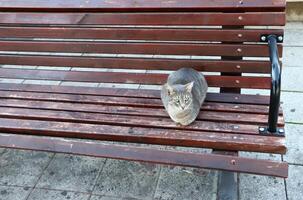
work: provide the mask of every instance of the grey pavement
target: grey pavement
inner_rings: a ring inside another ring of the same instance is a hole
[[[218,171],[214,170],[199,169],[150,164],[117,160],[59,154],[7,149],[0,148],[0,200],[126,200],[216,200]],[[285,179],[254,175],[239,174],[239,200],[303,200],[303,138],[302,134],[303,124],[303,60],[303,23],[288,23],[286,27],[283,60],[282,106],[285,114],[288,153],[283,156],[279,155],[241,152],[240,156],[262,159],[281,160],[289,162],[289,178]],[[131,84],[85,83],[11,79],[0,79],[0,83],[22,83],[52,85],[67,85],[97,87],[137,88],[142,89],[158,89],[158,86]],[[111,69],[78,68],[64,67],[25,66],[6,65],[0,67],[12,68],[83,71],[115,71]],[[175,149],[196,152],[208,152],[208,149],[184,148]],[[264,94],[264,91],[256,90],[243,90],[244,93]],[[96,54],[83,54],[83,56],[107,56]],[[110,55],[112,56],[125,57],[130,55]],[[158,55],[150,55],[146,57],[162,57]],[[146,70],[140,70],[136,73],[146,73]]]

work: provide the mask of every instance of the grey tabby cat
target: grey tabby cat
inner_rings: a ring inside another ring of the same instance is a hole
[[[163,104],[171,119],[177,123],[183,125],[189,125],[195,120],[199,113],[201,106],[205,99],[207,91],[208,86],[206,81],[203,75],[193,69],[189,68],[182,68],[170,74],[166,84],[162,86],[161,97]]]

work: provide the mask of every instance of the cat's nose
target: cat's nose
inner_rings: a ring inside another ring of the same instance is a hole
[[[182,110],[186,109],[185,108],[185,106],[181,106]]]

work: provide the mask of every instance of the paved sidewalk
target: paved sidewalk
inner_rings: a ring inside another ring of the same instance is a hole
[[[130,200],[216,200],[217,171],[211,170],[167,166],[107,159],[98,159],[90,157],[76,156],[29,151],[0,149],[0,200]],[[283,72],[283,81],[282,106],[284,107],[286,124],[288,153],[284,156],[252,153],[242,153],[243,156],[284,160],[290,163],[288,180],[263,176],[241,174],[239,185],[241,200],[303,200],[303,103],[303,23],[288,23],[286,29]],[[0,82],[28,83],[32,84],[73,85],[78,83],[52,81],[20,80],[9,79],[11,80],[0,79]],[[85,83],[84,86],[99,87],[111,87],[114,85],[95,83]],[[63,70],[84,70],[80,68],[68,68],[57,68]],[[144,88],[144,85],[128,85],[133,88]],[[49,69],[44,67],[25,66],[28,68]],[[117,84],[113,87],[122,86]],[[254,94],[260,91],[253,91]]]

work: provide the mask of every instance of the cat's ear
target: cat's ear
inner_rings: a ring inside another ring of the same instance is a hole
[[[189,83],[185,85],[185,88],[187,92],[191,92],[194,84],[193,80],[192,82]]]
[[[174,94],[174,90],[169,84],[165,84],[165,88],[166,86],[168,96],[170,96]]]

